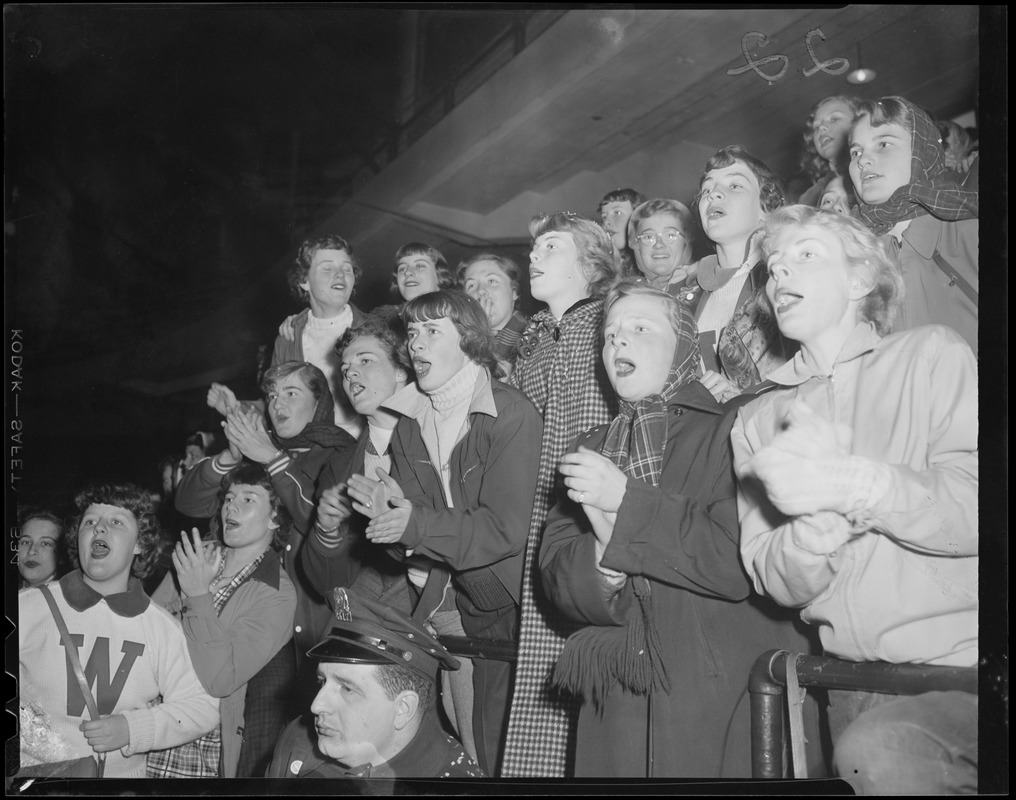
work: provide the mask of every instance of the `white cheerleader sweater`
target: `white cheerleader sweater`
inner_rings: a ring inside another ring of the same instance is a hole
[[[78,650],[79,659],[101,716],[121,714],[128,720],[129,745],[106,754],[105,777],[144,778],[146,752],[184,744],[212,730],[219,722],[218,700],[204,690],[192,667],[181,625],[163,608],[151,602],[138,581],[133,578],[127,592],[104,597],[85,583],[78,569],[49,586]],[[48,713],[55,733],[69,745],[73,758],[95,755],[78,726],[90,717],[49,606],[38,587],[19,592],[20,690],[21,703],[34,702]]]

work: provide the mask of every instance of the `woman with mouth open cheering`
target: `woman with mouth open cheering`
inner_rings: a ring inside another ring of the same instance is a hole
[[[194,669],[209,694],[220,698],[221,730],[201,739],[197,752],[206,769],[216,766],[220,777],[236,777],[243,752],[248,750],[245,762],[254,765],[245,775],[264,774],[275,740],[288,720],[284,714],[274,720],[275,730],[265,732],[266,719],[251,720],[245,706],[247,683],[289,645],[297,602],[294,587],[283,569],[278,554],[288,537],[292,521],[264,466],[245,462],[231,471],[224,481],[219,510],[212,522],[213,542],[202,542],[196,530],[183,535],[172,556],[174,570],[153,595],[153,600],[181,619]],[[162,770],[161,776],[174,777],[187,767],[172,763],[194,753],[186,753],[156,767],[149,762],[149,775],[154,777],[153,768]],[[249,753],[254,746],[266,752]]]
[[[602,359],[621,408],[612,422],[586,432],[560,462],[565,488],[548,518],[539,560],[544,589],[553,604],[584,627],[568,639],[555,670],[555,683],[583,698],[578,727],[575,777],[750,777],[748,675],[757,655],[773,647],[808,653],[808,641],[794,629],[794,615],[755,595],[739,561],[735,481],[728,435],[740,400],[722,406],[696,378],[699,355],[696,329],[689,310],[673,296],[640,282],[624,281],[613,288],[605,300]],[[809,708],[809,741],[817,747],[817,707]]]
[[[493,378],[493,338],[485,312],[477,302],[461,291],[449,289],[422,295],[409,302],[401,314],[408,330],[409,352],[417,379],[383,403],[384,408],[400,415],[392,440],[392,474],[354,475],[347,482],[353,510],[370,518],[365,537],[376,545],[398,545],[399,554],[407,557],[407,573],[417,599],[413,617],[431,624],[438,633],[463,632],[471,638],[517,641],[523,555],[535,488],[542,426],[538,412],[523,394]],[[454,710],[463,744],[471,730],[478,762],[487,774],[494,775],[500,759],[512,677],[512,664],[479,658],[473,661],[471,686],[458,688]],[[462,713],[471,703],[472,713]]]

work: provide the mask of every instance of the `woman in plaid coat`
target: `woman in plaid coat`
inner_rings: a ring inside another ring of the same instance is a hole
[[[550,689],[550,675],[571,626],[546,600],[533,567],[548,510],[552,506],[559,459],[582,431],[609,420],[614,397],[599,358],[599,339],[602,320],[602,296],[617,273],[610,236],[597,224],[567,211],[534,218],[529,227],[533,240],[530,268],[531,295],[550,307],[534,315],[519,345],[519,357],[508,384],[522,390],[543,414],[544,424],[539,471],[526,549],[522,590],[521,626],[514,692],[509,718],[508,735],[501,773],[503,777],[565,777],[571,770],[577,702]]]

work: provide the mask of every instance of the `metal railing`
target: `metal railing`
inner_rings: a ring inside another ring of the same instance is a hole
[[[797,659],[797,676],[800,687],[809,687],[903,695],[912,695],[932,691],[960,691],[977,694],[978,690],[978,668],[967,668],[875,662],[852,662],[830,657],[799,655]],[[788,651],[772,650],[761,655],[756,661],[749,678],[751,718],[752,774],[754,778],[784,778],[784,707],[786,690]]]

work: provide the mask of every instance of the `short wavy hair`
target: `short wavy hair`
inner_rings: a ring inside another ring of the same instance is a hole
[[[765,163],[753,156],[740,145],[732,145],[723,148],[711,156],[706,162],[699,183],[699,189],[693,201],[697,205],[703,195],[702,186],[709,172],[729,167],[739,162],[743,164],[755,175],[760,187],[759,200],[763,212],[770,212],[785,205],[785,196],[782,180]]]
[[[434,263],[439,289],[455,288],[456,282],[455,277],[444,256],[435,248],[429,244],[418,242],[411,242],[401,246],[397,251],[394,258],[395,264],[389,288],[393,296],[401,298],[397,281],[398,262],[405,257],[420,255],[426,256]]]
[[[293,524],[293,518],[272,483],[271,478],[264,465],[252,462],[244,459],[225,476],[222,481],[215,513],[210,521],[209,530],[211,537],[220,544],[224,544],[221,528],[221,513],[227,491],[234,485],[260,486],[266,490],[270,502],[272,518],[278,523],[271,546],[277,552],[284,548],[290,537]]]
[[[465,275],[469,267],[481,261],[491,261],[498,265],[508,278],[513,289],[521,295],[522,289],[521,283],[522,273],[518,264],[510,257],[489,253],[480,253],[463,259],[459,264],[456,271],[457,288],[464,289]]]
[[[356,339],[362,337],[370,337],[376,339],[383,345],[384,351],[392,366],[403,370],[411,381],[414,372],[406,350],[406,336],[405,325],[399,315],[385,317],[369,314],[358,324],[347,329],[337,341],[334,347],[335,352],[341,361],[347,347]]]
[[[559,211],[535,216],[529,224],[529,232],[534,242],[538,237],[551,232],[564,232],[572,235],[580,255],[582,271],[587,280],[590,296],[603,297],[619,274],[619,265],[615,262],[613,244],[610,235],[598,224],[573,212]]]
[[[601,200],[598,205],[597,210],[598,214],[602,213],[603,207],[610,202],[630,202],[633,208],[646,201],[646,197],[636,190],[629,188],[620,188],[608,192]]]
[[[627,233],[629,242],[633,241],[643,221],[657,214],[668,213],[679,219],[683,227],[689,247],[693,245],[696,237],[695,214],[683,203],[674,199],[659,198],[649,200],[635,207],[629,220]]]
[[[801,169],[815,183],[831,171],[829,162],[818,154],[814,144],[813,129],[814,121],[818,110],[823,104],[833,101],[841,101],[849,107],[856,118],[862,101],[857,97],[845,95],[833,95],[821,99],[811,108],[802,133],[805,147],[800,161]],[[842,153],[847,153],[849,148],[845,146]],[[846,164],[837,164],[836,167],[841,168]]]
[[[101,484],[85,489],[77,494],[74,501],[77,512],[68,523],[65,529],[65,537],[68,555],[75,569],[81,567],[78,552],[78,534],[82,518],[89,507],[96,504],[115,506],[131,512],[138,523],[138,542],[141,552],[134,557],[131,567],[131,575],[141,580],[151,574],[159,554],[161,537],[161,531],[157,516],[157,505],[150,492],[133,484]]]
[[[67,539],[65,535],[66,526],[64,520],[58,515],[48,509],[36,506],[19,506],[17,517],[19,533],[23,531],[26,524],[34,520],[40,520],[52,523],[57,529],[55,545],[55,556],[56,576],[59,577],[66,573],[70,564],[68,554]]]
[[[288,270],[287,278],[291,294],[298,302],[309,305],[309,292],[299,285],[308,281],[308,276],[314,255],[321,250],[330,250],[345,251],[351,260],[355,279],[358,283],[363,273],[362,266],[354,254],[352,246],[344,238],[333,234],[309,239],[303,242],[299,249],[298,254],[293,264]]]
[[[486,314],[478,302],[459,289],[444,289],[421,295],[408,302],[402,312],[402,319],[408,329],[410,323],[447,318],[452,322],[460,336],[460,348],[472,361],[495,372],[497,366],[494,337]]]
[[[903,278],[899,267],[884,241],[872,233],[857,219],[841,214],[799,204],[782,208],[770,213],[765,220],[762,247],[764,257],[768,259],[777,239],[786,228],[814,226],[823,229],[836,236],[842,246],[849,269],[863,277],[872,287],[859,306],[861,318],[872,323],[881,337],[892,333],[899,316],[904,294]]]

